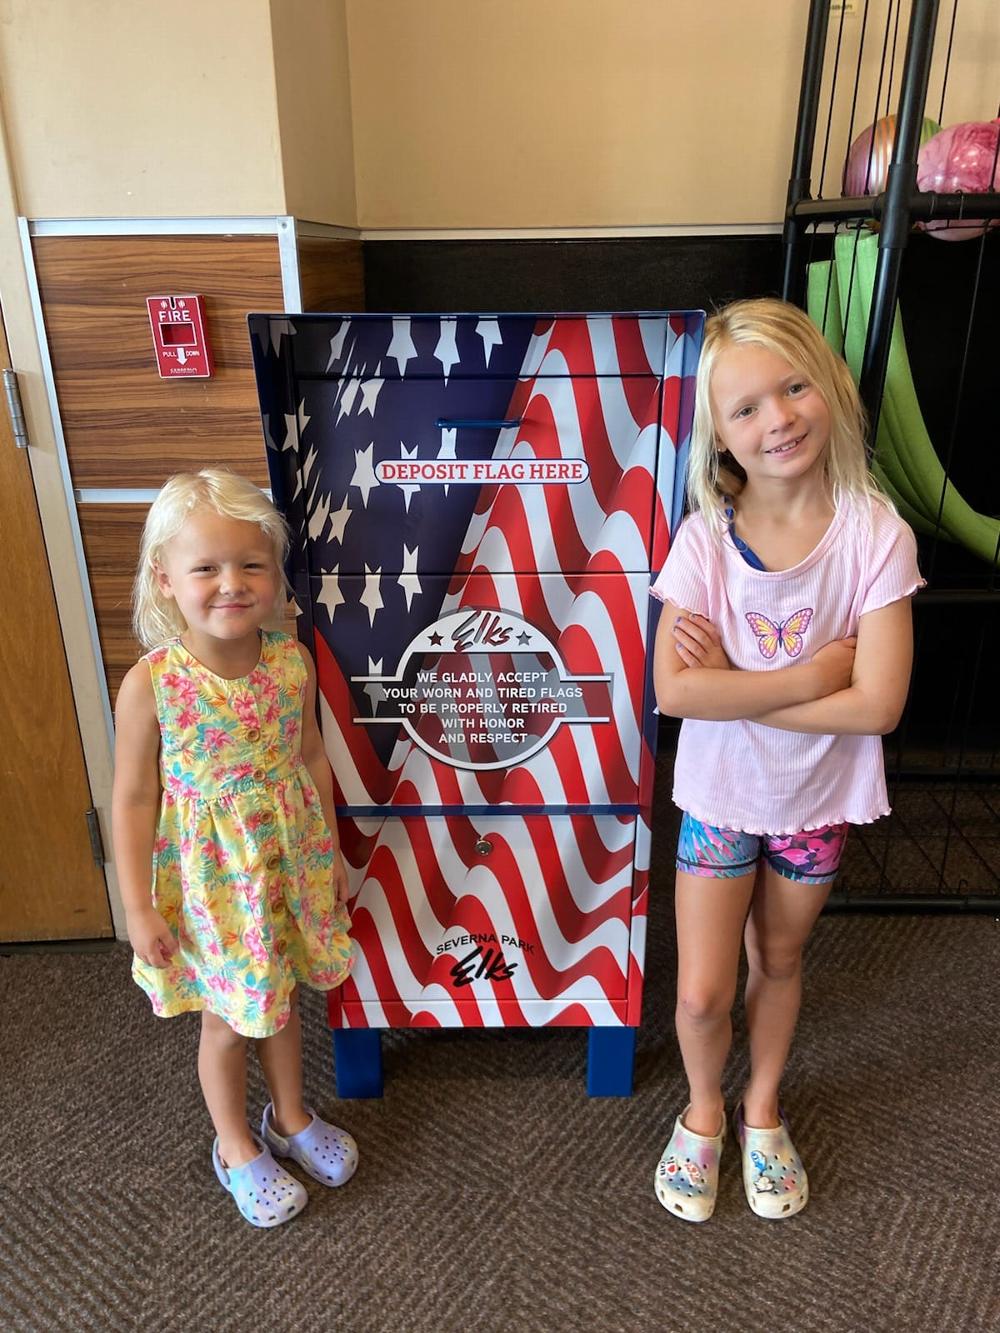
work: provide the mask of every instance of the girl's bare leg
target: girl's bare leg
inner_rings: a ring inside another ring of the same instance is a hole
[[[690,1106],[684,1124],[695,1133],[711,1136],[718,1134],[724,1110],[720,1081],[732,1038],[731,1011],[735,996],[741,940],[748,908],[754,889],[756,871],[737,878],[710,878],[677,871],[675,901],[678,950],[677,1034],[690,1089]]]
[[[312,1119],[303,1106],[302,1045],[298,987],[291,994],[291,1011],[287,1024],[274,1036],[258,1041],[258,1055],[271,1094],[274,1129],[284,1137],[296,1134],[307,1127]]]
[[[219,1153],[224,1165],[235,1167],[251,1160],[258,1155],[259,1150],[251,1135],[246,1112],[246,1073],[247,1039],[234,1031],[222,1018],[203,1010],[198,1061],[198,1073],[205,1101],[219,1140]]]
[[[745,1122],[759,1128],[778,1126],[779,1088],[799,1013],[801,994],[802,950],[832,886],[792,881],[765,865],[747,918],[744,935],[749,968],[745,997],[752,1069],[743,1100]]]

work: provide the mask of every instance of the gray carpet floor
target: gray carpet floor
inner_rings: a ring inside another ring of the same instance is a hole
[[[992,917],[825,916],[808,945],[805,1004],[784,1098],[813,1186],[811,1203],[798,1218],[772,1224],[753,1217],[742,1195],[736,1150],[727,1146],[717,1215],[701,1228],[671,1218],[656,1202],[650,1179],[683,1094],[683,1078],[671,1022],[674,977],[669,868],[654,878],[644,1019],[632,1099],[589,1100],[584,1093],[586,1039],[582,1031],[394,1033],[385,1038],[385,1099],[336,1103],[322,1001],[305,996],[307,1082],[318,1110],[353,1130],[362,1148],[360,1173],[339,1193],[308,1182],[310,1205],[300,1217],[271,1233],[250,1229],[214,1179],[209,1158],[211,1132],[196,1080],[197,1019],[156,1020],[129,978],[127,950],[18,954],[0,958],[0,1326],[5,1330],[278,1330],[423,1333],[758,1330],[942,1333],[1000,1330],[1000,1166],[998,1162],[1000,926]],[[727,1079],[731,1097],[745,1076],[745,1043],[738,1035]],[[258,1115],[266,1096],[254,1066],[249,1099]]]

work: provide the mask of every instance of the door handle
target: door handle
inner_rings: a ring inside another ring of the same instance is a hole
[[[436,427],[444,429],[462,428],[467,429],[502,429],[518,427],[524,418],[512,419],[453,418],[438,418],[435,422]]]

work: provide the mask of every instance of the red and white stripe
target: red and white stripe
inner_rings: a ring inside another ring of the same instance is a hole
[[[682,395],[684,325],[671,327],[667,359],[673,381],[661,396],[662,320],[550,321],[531,340],[508,413],[522,422],[502,437],[497,456],[587,459],[589,479],[571,486],[483,487],[441,613],[467,606],[495,606],[521,615],[549,637],[572,675],[612,673],[612,720],[606,724],[562,724],[545,750],[507,769],[459,770],[426,755],[401,728],[387,767],[379,761],[364,726],[354,725],[349,690],[325,644],[317,642],[323,725],[341,804],[498,806],[497,815],[342,820],[342,839],[354,890],[354,935],[360,954],[353,976],[330,1000],[334,1021],[345,1026],[615,1024],[638,1022],[644,950],[650,838],[648,816],[548,816],[546,805],[648,803],[653,760],[643,735],[650,541],[663,547],[667,529],[675,438],[662,436]],[[436,950],[462,933],[505,935],[534,944],[534,952],[501,948],[507,963],[518,963],[511,979],[454,987],[451,968],[469,949]],[[504,805],[538,807],[540,815],[501,814]],[[488,858],[474,851],[480,835],[494,844]]]

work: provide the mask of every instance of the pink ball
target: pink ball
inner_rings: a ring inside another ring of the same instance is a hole
[[[887,115],[862,131],[850,147],[845,164],[842,193],[846,197],[856,197],[880,194],[886,186],[896,129],[896,115]],[[923,145],[939,132],[938,123],[925,116],[922,123],[919,142]]]
[[[944,193],[974,193],[1000,189],[1000,163],[998,159],[998,140],[1000,136],[1000,119],[989,122],[965,122],[941,130],[922,147],[918,156],[917,186],[920,190]],[[983,234],[989,224],[984,220],[975,218],[971,216],[961,222],[943,220],[926,224],[926,229],[940,240],[966,240]]]
[[[895,116],[885,116],[863,130],[850,147],[844,171],[843,194],[848,197],[866,196],[879,194],[885,187],[895,131]]]

